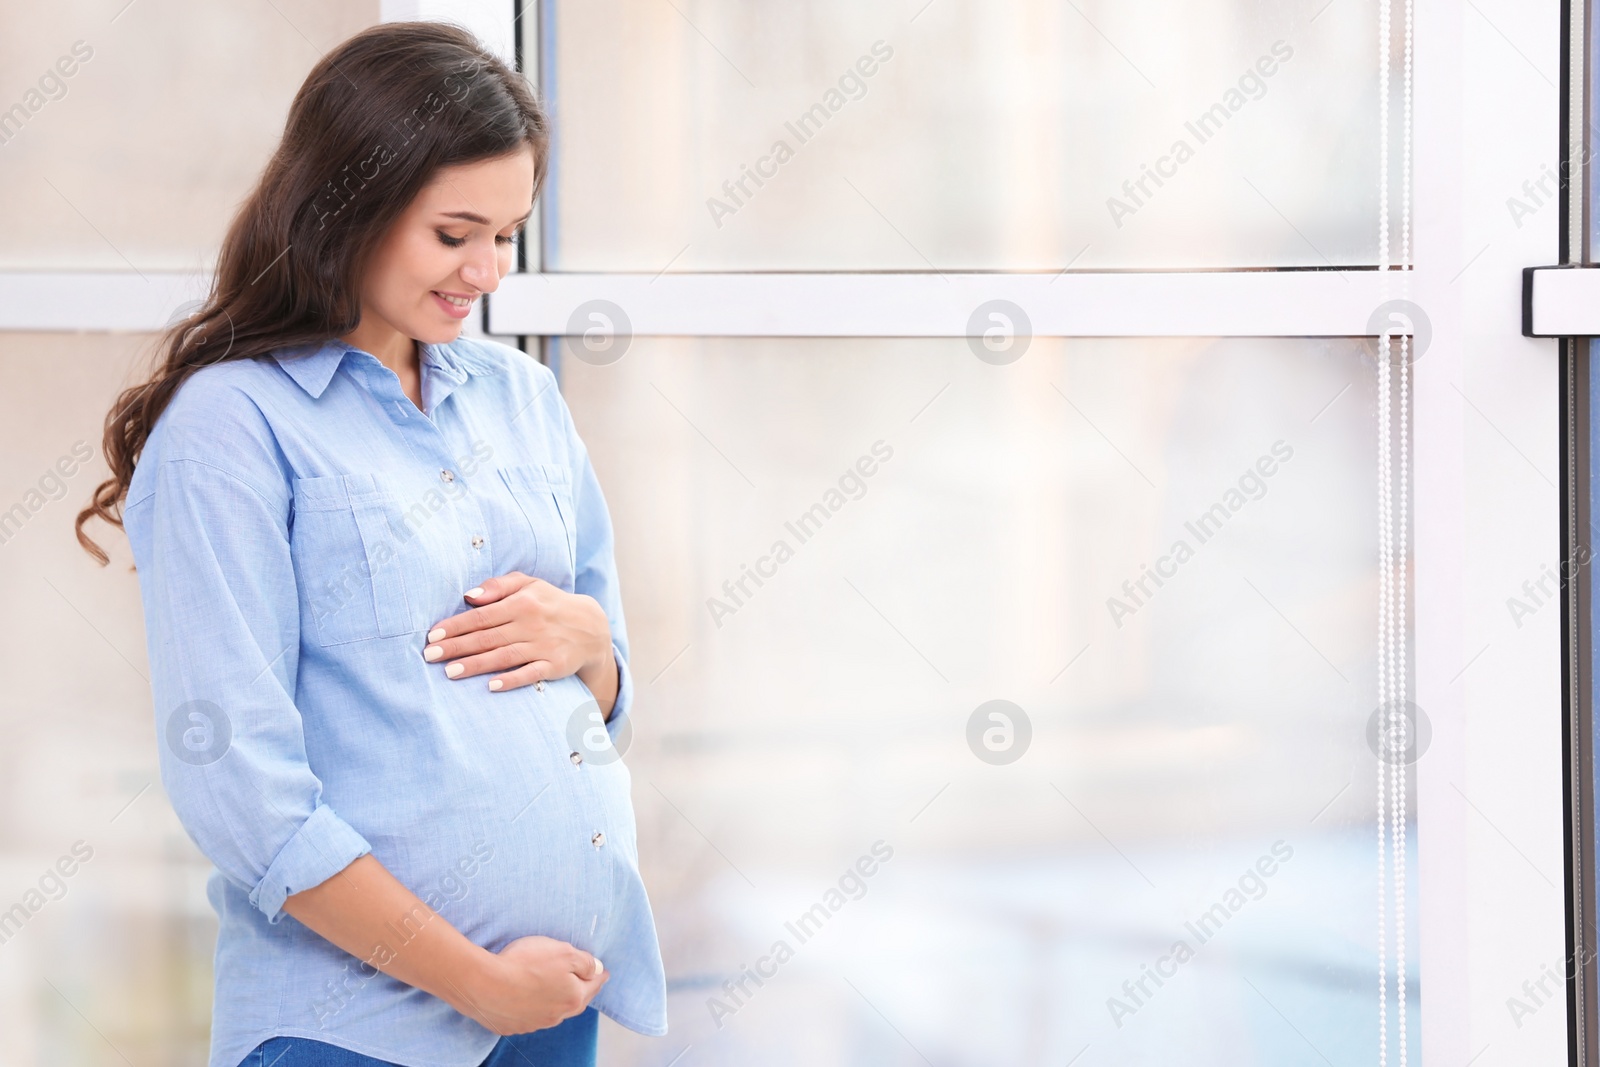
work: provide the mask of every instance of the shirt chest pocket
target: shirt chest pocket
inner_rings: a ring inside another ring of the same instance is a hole
[[[532,574],[569,592],[574,591],[577,532],[573,491],[568,468],[552,464],[527,464],[499,468],[499,474],[530,528],[534,550]]]
[[[371,475],[352,474],[298,479],[294,487],[294,513],[291,548],[295,569],[303,587],[303,616],[309,614],[320,646],[329,646],[414,632],[405,578],[407,550],[413,531],[406,521],[397,495]]]

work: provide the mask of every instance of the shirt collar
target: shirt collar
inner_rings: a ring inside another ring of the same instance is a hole
[[[314,399],[320,397],[341,365],[345,354],[359,350],[335,337],[277,349],[272,353],[279,366]],[[464,383],[469,376],[493,373],[494,363],[468,348],[463,338],[453,342],[420,344],[421,360],[426,366],[450,379],[457,385]]]

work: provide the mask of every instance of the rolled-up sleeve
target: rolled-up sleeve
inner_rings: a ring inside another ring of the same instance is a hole
[[[141,497],[127,506],[125,521],[136,564],[145,614],[162,783],[186,831],[223,875],[249,892],[249,901],[275,923],[287,897],[325,881],[371,848],[366,839],[321,800],[322,784],[308,764],[301,714],[294,701],[301,616],[289,540],[290,491],[282,478],[245,478],[198,459],[165,459],[140,483]]]
[[[606,727],[614,740],[633,704],[634,686],[629,659],[629,646],[615,560],[613,528],[607,505],[586,447],[579,436],[564,399],[557,394],[559,408],[565,427],[572,464],[571,475],[575,498],[576,554],[575,592],[593,597],[605,611],[611,630],[613,652],[618,672],[618,692]]]

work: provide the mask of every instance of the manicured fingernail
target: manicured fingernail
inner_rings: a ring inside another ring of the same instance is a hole
[[[475,598],[481,597],[484,592],[481,586],[468,591],[464,594],[466,597]]]
[[[457,663],[453,663],[446,667],[446,673],[448,677],[454,678],[460,676],[465,670],[464,665]]]
[[[595,968],[593,977],[598,977],[604,970],[603,964],[597,956],[595,959]]]
[[[427,639],[430,643],[439,641],[443,639],[447,636],[444,628],[438,627],[430,631],[427,636]]]
[[[424,658],[428,661],[435,661],[443,658],[443,651],[441,646],[437,645],[428,645],[424,651]]]
[[[499,691],[503,686],[503,681],[499,679],[494,679],[489,681],[488,688],[493,691]]]

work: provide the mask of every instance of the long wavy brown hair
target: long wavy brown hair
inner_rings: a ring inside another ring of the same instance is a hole
[[[120,528],[129,481],[151,430],[182,384],[200,368],[227,360],[265,357],[277,348],[346,335],[360,323],[360,283],[370,257],[389,227],[441,167],[489,159],[531,148],[535,157],[535,197],[544,183],[549,159],[549,122],[532,87],[461,28],[440,23],[402,22],[378,25],[349,38],[316,64],[292,102],[281,141],[254,189],[235,214],[222,244],[210,292],[198,310],[166,328],[155,344],[156,365],[147,381],[123,390],[106,416],[102,445],[112,473],[76,518],[76,539],[104,566],[109,556],[83,529],[94,516]]]

